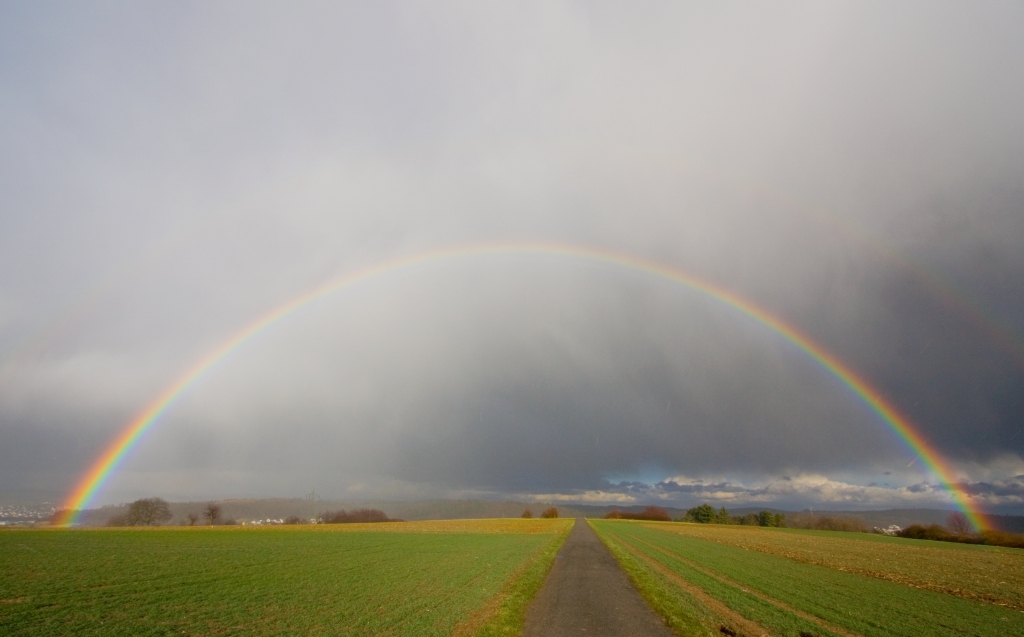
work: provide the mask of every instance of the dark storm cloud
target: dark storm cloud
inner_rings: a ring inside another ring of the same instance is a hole
[[[334,276],[428,249],[483,242],[536,240],[602,247],[657,260],[723,285],[804,331],[881,389],[947,458],[980,502],[1018,507],[1024,448],[1024,214],[1023,13],[1016,5],[848,4],[748,6],[665,3],[640,9],[608,4],[254,6],[204,3],[157,7],[5,7],[0,22],[0,433],[0,480],[8,490],[65,489],[121,427],[190,366],[253,319]],[[942,504],[943,492],[885,424],[823,368],[763,325],[697,292],[637,271],[555,255],[494,255],[407,267],[327,297],[267,330],[213,368],[153,428],[110,486],[109,501],[139,495],[289,495],[316,488],[337,496],[407,497],[479,493],[616,501],[704,498],[727,502]]]
[[[1006,480],[1002,480],[995,483],[963,483],[957,486],[959,486],[968,492],[975,495],[990,496],[995,496],[1008,499],[1013,498],[1017,503],[1024,502],[1024,475],[1019,475]]]

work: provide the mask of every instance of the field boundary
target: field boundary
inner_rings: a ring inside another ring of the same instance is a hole
[[[526,608],[542,585],[554,562],[554,558],[566,540],[575,523],[574,520],[548,544],[515,571],[503,588],[476,611],[466,620],[455,626],[451,637],[487,637],[520,635],[523,628]]]

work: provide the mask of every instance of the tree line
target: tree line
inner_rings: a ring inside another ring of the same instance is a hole
[[[707,524],[729,524],[774,527],[781,527],[786,525],[785,514],[772,512],[765,510],[758,513],[751,513],[741,516],[730,515],[727,510],[723,507],[717,511],[709,504],[705,503],[687,510],[683,516],[673,519],[666,508],[655,506],[647,506],[640,513],[624,512],[616,509],[605,515],[604,519],[622,519],[656,521],[671,521]]]
[[[707,524],[711,523],[771,527],[786,527],[786,517],[784,513],[774,513],[767,510],[763,510],[757,513],[750,513],[743,515],[730,515],[725,507],[721,507],[717,512],[710,504],[705,503],[699,506],[688,509],[684,515],[676,521],[690,522]]]
[[[113,527],[154,526],[163,524],[171,520],[173,516],[168,503],[161,498],[156,497],[136,500],[130,504],[127,511],[123,514],[114,516],[108,519],[107,525]],[[189,526],[195,526],[201,517],[206,520],[209,525],[235,525],[235,520],[223,520],[221,506],[211,502],[203,509],[202,514],[195,512],[187,513],[184,523]]]
[[[558,508],[554,507],[550,507],[541,512],[539,517],[549,519],[559,518]],[[528,508],[524,510],[524,511],[521,517],[526,518],[532,518],[533,516],[532,510]]]

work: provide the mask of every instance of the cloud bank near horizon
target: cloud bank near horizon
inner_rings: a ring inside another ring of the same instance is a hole
[[[938,485],[924,482],[903,486],[873,483],[862,485],[836,480],[823,475],[800,474],[746,484],[736,481],[708,482],[702,479],[678,477],[651,485],[637,482],[612,484],[605,489],[558,493],[520,494],[522,498],[529,500],[610,505],[658,504],[682,508],[688,508],[703,503],[727,507],[771,506],[788,509],[802,509],[810,507],[855,510],[895,508],[951,508],[948,493]],[[992,482],[964,483],[957,486],[978,499],[982,506],[992,511],[1017,510],[1024,504],[1024,474]]]
[[[988,507],[1019,512],[1024,386],[1024,88],[1024,11],[1014,6],[842,3],[761,7],[664,3],[631,10],[613,5],[545,2],[510,6],[305,5],[291,9],[188,2],[171,7],[49,6],[0,8],[0,437],[0,482],[9,495],[64,492],[122,427],[188,367],[246,323],[332,277],[426,250],[491,242],[546,241],[611,249],[653,259],[723,285],[795,325],[870,380],[923,431]],[[193,498],[326,492],[403,496],[472,493],[665,499],[708,496],[762,503],[938,503],[943,496],[889,431],[843,387],[763,326],[686,289],[625,269],[553,256],[494,256],[406,268],[323,299],[244,346],[190,390],[143,441],[104,494],[104,503],[157,494]]]

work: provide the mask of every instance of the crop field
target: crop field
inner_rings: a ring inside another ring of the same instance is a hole
[[[1024,576],[1024,550],[919,541],[868,535],[729,526],[601,520],[590,522],[644,596],[680,635],[694,635],[861,636],[1024,635],[1024,609],[1021,604]]]
[[[519,633],[525,607],[542,582],[558,549],[573,524],[572,520],[472,520],[462,521],[242,528],[218,527],[63,530],[6,530],[0,533],[0,635],[502,635]]]

